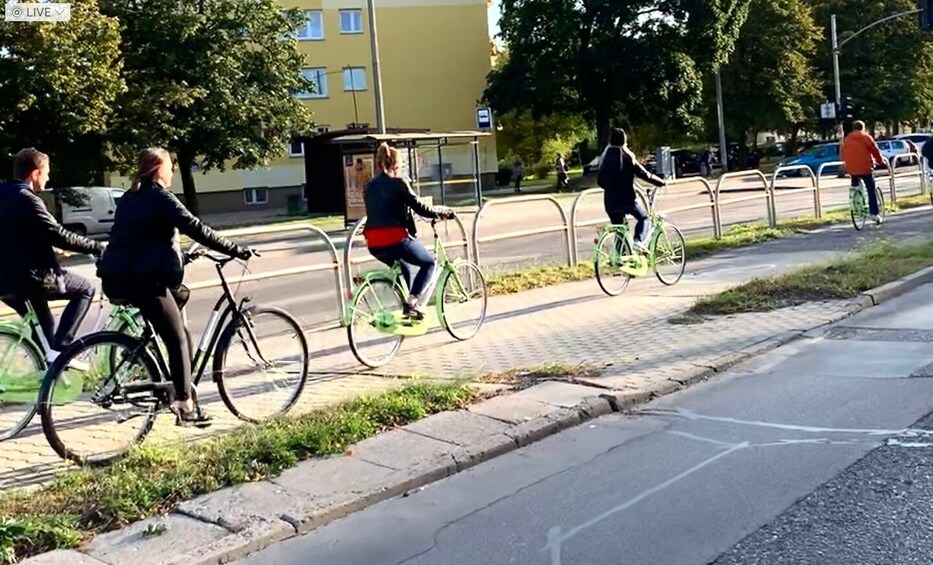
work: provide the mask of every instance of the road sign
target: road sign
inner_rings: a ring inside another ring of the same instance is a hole
[[[481,107],[476,109],[476,118],[477,128],[481,130],[486,129],[492,129],[492,113],[489,107]]]
[[[821,117],[824,119],[836,119],[836,107],[835,103],[829,102],[821,104]]]

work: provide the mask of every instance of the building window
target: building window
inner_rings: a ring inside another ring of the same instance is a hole
[[[302,92],[297,95],[297,98],[304,99],[319,99],[328,97],[328,90],[326,69],[322,68],[315,68],[311,69],[302,69],[302,76],[313,83],[313,92]]]
[[[268,192],[266,188],[249,188],[244,190],[244,203],[247,205],[257,205],[266,204],[268,201]]]
[[[362,21],[362,11],[358,9],[351,10],[340,10],[340,32],[343,34],[363,34]]]
[[[304,145],[302,141],[295,139],[290,142],[289,147],[289,157],[304,157]]]
[[[305,11],[305,26],[298,31],[298,40],[324,40],[324,32],[323,13],[319,10]]]
[[[330,132],[330,126],[317,126],[315,131],[319,134],[325,134]]]
[[[343,69],[344,91],[366,91],[366,72],[365,68],[355,67]]]

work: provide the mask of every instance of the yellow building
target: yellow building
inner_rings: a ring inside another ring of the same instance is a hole
[[[386,128],[428,129],[433,132],[475,130],[477,105],[491,70],[491,47],[488,29],[488,0],[376,0],[376,6]],[[281,0],[284,7],[304,9],[307,23],[298,36],[299,48],[306,57],[305,75],[319,87],[313,92],[301,96],[313,113],[315,124],[321,132],[349,129],[352,124],[376,125],[372,56],[366,0]],[[313,188],[314,178],[306,179],[302,146],[299,142],[283,150],[283,156],[264,169],[216,171],[195,175],[202,213],[282,209],[288,197],[300,194],[305,181]],[[470,145],[443,148],[443,171],[446,178],[472,176],[475,169]],[[492,186],[497,166],[495,136],[482,138],[479,145],[480,167],[485,186]],[[422,178],[433,179],[438,173],[438,151],[419,150],[418,167]],[[112,177],[112,186],[129,186],[129,178]],[[173,189],[181,193],[181,177],[176,177]]]

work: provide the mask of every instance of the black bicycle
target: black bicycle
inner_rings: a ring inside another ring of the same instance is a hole
[[[39,409],[44,433],[51,446],[61,457],[83,465],[106,465],[124,456],[127,450],[144,439],[152,429],[158,415],[169,413],[174,393],[165,355],[150,324],[146,322],[140,337],[114,332],[99,332],[82,337],[61,353],[45,376],[39,395]],[[309,365],[308,344],[299,323],[288,313],[278,308],[251,306],[251,298],[243,297],[238,304],[224,273],[224,268],[233,258],[218,258],[201,251],[184,254],[185,265],[204,257],[214,262],[223,292],[211,313],[192,359],[194,374],[192,397],[197,409],[201,410],[195,390],[213,357],[212,375],[222,401],[235,416],[244,421],[255,423],[287,413],[299,399],[307,380]],[[86,449],[74,448],[83,443]]]

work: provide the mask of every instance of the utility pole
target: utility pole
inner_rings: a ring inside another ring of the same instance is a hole
[[[367,0],[370,33],[371,39],[372,61],[374,84],[374,90],[376,110],[376,118],[377,128],[380,134],[385,134],[386,130],[384,112],[384,104],[382,94],[382,82],[380,58],[378,45],[377,24],[376,17],[375,0]]]
[[[717,67],[715,76],[717,100],[717,108],[719,128],[720,148],[720,155],[723,175],[728,171],[728,150],[725,131],[724,110],[722,90],[720,68]]]

